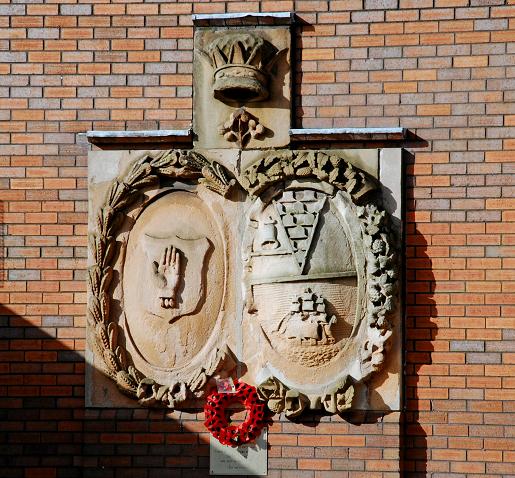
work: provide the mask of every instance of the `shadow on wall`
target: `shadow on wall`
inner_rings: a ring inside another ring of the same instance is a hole
[[[4,478],[33,477],[59,477],[56,469],[67,469],[69,478],[82,476],[75,460],[81,453],[81,439],[82,423],[77,414],[82,408],[84,362],[81,354],[71,350],[57,337],[57,331],[73,325],[73,318],[68,316],[24,316],[26,305],[11,308],[0,306],[0,467]],[[14,292],[11,288],[7,291],[4,283],[3,292]]]
[[[0,469],[2,478],[143,478],[182,476],[183,468],[189,478],[208,476],[209,461],[209,436],[197,414],[141,409],[84,409],[84,358],[82,353],[72,350],[63,342],[71,342],[57,338],[73,328],[73,316],[22,316],[5,306],[0,306]]]
[[[415,224],[406,222],[405,308],[405,356],[404,360],[405,378],[405,407],[401,419],[403,432],[401,438],[401,477],[425,477],[428,471],[428,451],[431,432],[431,427],[424,426],[424,415],[431,413],[431,400],[423,392],[431,387],[430,366],[432,362],[433,343],[438,332],[437,325],[432,319],[437,316],[436,305],[433,296],[436,283],[432,268],[432,262],[427,253],[428,244],[423,234],[417,229]],[[414,202],[413,198],[407,198],[406,204],[412,212],[416,207],[409,207]],[[407,164],[413,163],[413,156],[409,153],[405,159]]]
[[[0,201],[0,293],[2,292],[2,288],[1,284],[8,280],[7,274],[7,270],[5,266],[5,238],[7,235],[7,225],[5,222],[5,214],[6,208],[5,201]]]

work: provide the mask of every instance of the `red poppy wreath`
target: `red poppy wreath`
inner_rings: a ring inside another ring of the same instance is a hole
[[[204,408],[206,420],[204,424],[211,434],[223,444],[230,446],[237,446],[254,441],[260,434],[265,424],[265,403],[259,400],[254,386],[235,380],[235,393],[220,393],[214,390],[208,395],[206,404]],[[227,406],[236,403],[242,403],[247,411],[246,419],[239,425],[230,425],[226,412]]]

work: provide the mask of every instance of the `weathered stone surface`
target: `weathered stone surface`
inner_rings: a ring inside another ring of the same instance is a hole
[[[114,380],[122,391],[146,404],[158,403],[172,408],[189,398],[203,395],[207,381],[215,374],[228,372],[234,365],[227,344],[220,341],[225,316],[223,300],[233,300],[230,291],[226,293],[225,283],[231,275],[227,267],[225,240],[230,239],[230,233],[224,234],[224,215],[218,214],[220,203],[233,185],[217,162],[208,162],[200,153],[184,151],[170,151],[143,155],[127,166],[127,157],[119,157],[118,163],[120,176],[109,181],[98,182],[114,174],[109,170],[102,176],[93,159],[91,168],[90,251],[88,325],[89,346],[97,353],[94,365],[99,366]],[[177,188],[169,189],[172,181]]]
[[[230,32],[216,37],[204,50],[198,50],[210,63],[214,71],[213,93],[215,98],[225,102],[247,103],[268,100],[269,94],[270,72],[278,58],[279,51],[274,45],[253,32]]]
[[[395,238],[390,232],[387,217],[374,203],[383,194],[387,194],[385,206],[395,213],[401,201],[395,180],[401,157],[370,150],[332,151],[288,151],[250,155],[243,169],[240,156],[227,149],[191,151],[95,152],[90,154],[90,303],[88,333],[88,361],[103,369],[119,388],[145,405],[184,407],[203,394],[211,379],[232,374],[238,361],[238,375],[270,396],[269,405],[293,417],[307,408],[321,408],[333,414],[360,408],[386,410],[399,408],[400,354],[400,310],[397,306]],[[129,406],[97,372],[89,370],[88,404]],[[383,187],[377,181],[388,173]]]
[[[144,374],[151,375],[151,368],[146,365],[167,369],[184,366],[191,362],[208,341],[211,331],[215,328],[222,304],[225,277],[223,240],[220,236],[217,225],[208,205],[195,192],[175,191],[148,205],[139,217],[130,234],[125,253],[126,258],[123,267],[123,297],[127,331],[133,357],[140,370],[149,369]]]
[[[291,105],[290,52],[291,37],[289,27],[283,26],[274,28],[260,27],[251,27],[244,29],[233,27],[222,31],[211,28],[197,28],[195,35],[194,74],[194,130],[196,134],[196,148],[215,148],[262,149],[285,146],[289,143],[290,109]],[[241,123],[231,126],[242,107],[251,120],[242,122],[250,132],[243,140],[239,139],[238,129]]]
[[[122,392],[146,406],[189,407],[194,399],[202,399],[215,380],[230,375],[254,384],[270,409],[294,418],[308,408],[341,414],[365,409],[399,410],[401,355],[398,242],[401,235],[401,151],[389,150],[286,149],[290,140],[304,148],[329,139],[366,138],[369,131],[290,131],[291,101],[290,76],[291,34],[287,23],[245,26],[231,21],[222,29],[213,28],[213,17],[196,20],[194,70],[194,148],[140,153],[105,153],[110,159],[108,167],[92,154],[90,164],[90,249],[88,323],[88,361],[103,370]],[[112,388],[90,369],[94,391],[86,394],[92,405],[117,403]],[[405,129],[375,131],[381,135],[405,136]]]
[[[359,198],[359,185],[347,171],[346,175],[352,182],[353,187],[338,181],[339,175],[328,175],[327,182],[314,181],[307,178],[292,180],[278,186],[271,186],[254,201],[247,215],[248,226],[243,245],[244,278],[248,337],[243,342],[255,350],[249,373],[265,383],[275,376],[288,390],[297,390],[309,403],[310,408],[321,408],[329,390],[339,389],[337,384],[350,378],[362,383],[380,369],[385,359],[385,348],[392,334],[391,325],[386,317],[395,308],[392,300],[395,293],[396,271],[394,247],[382,213],[370,205],[357,207],[351,198],[354,192]],[[383,267],[384,288],[376,286],[377,267]],[[317,177],[320,171],[315,168],[310,175]]]

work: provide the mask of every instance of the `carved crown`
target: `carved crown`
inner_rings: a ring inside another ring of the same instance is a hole
[[[248,33],[230,33],[216,39],[209,45],[205,53],[214,69],[214,97],[222,101],[237,102],[253,102],[265,100],[269,97],[268,85],[270,72],[277,59],[278,51],[276,47],[269,42],[254,34]]]

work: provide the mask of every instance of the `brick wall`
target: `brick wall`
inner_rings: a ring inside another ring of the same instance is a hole
[[[192,13],[295,10],[304,22],[298,29],[299,46],[297,127],[407,126],[430,143],[428,149],[413,151],[407,162],[407,274],[406,412],[385,417],[378,422],[357,427],[338,418],[314,417],[301,425],[276,417],[270,432],[270,477],[366,477],[407,475],[464,477],[512,475],[515,465],[515,300],[514,73],[515,6],[501,0],[387,0],[172,2],[81,1],[0,0],[0,203],[2,266],[0,334],[0,475],[10,478],[143,477],[207,476],[208,440],[198,415],[141,410],[85,410],[83,397],[86,228],[86,143],[79,133],[92,129],[146,129],[187,127],[191,120]]]

